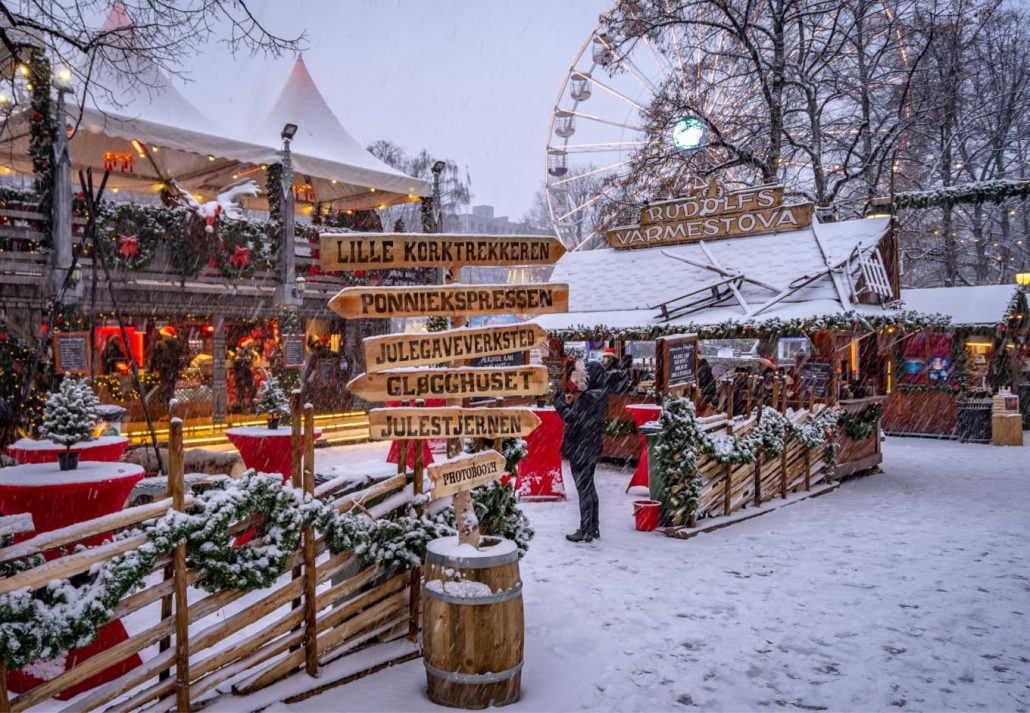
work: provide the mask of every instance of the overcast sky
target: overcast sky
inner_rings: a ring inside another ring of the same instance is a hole
[[[452,158],[472,175],[473,204],[494,204],[498,214],[518,219],[529,210],[534,192],[542,185],[547,132],[557,93],[575,56],[613,0],[250,0],[248,4],[269,28],[283,36],[307,32],[306,64],[326,99],[344,125],[363,145],[386,138],[413,152],[424,147],[436,156]],[[292,59],[272,60],[242,56],[234,60],[222,46],[210,45],[190,63],[192,82],[183,92],[206,113],[225,124],[236,122],[249,129],[276,95],[292,67]]]

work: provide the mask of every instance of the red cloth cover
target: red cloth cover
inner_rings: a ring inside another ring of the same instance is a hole
[[[528,453],[518,464],[517,490],[521,498],[528,500],[555,501],[565,499],[565,490],[562,475],[562,460],[560,452],[564,429],[563,421],[553,408],[533,408],[532,411],[541,419],[541,424],[525,438]]]

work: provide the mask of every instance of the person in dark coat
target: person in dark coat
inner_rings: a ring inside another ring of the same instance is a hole
[[[569,460],[574,482],[579,496],[580,526],[578,530],[566,536],[570,541],[577,542],[583,541],[588,542],[600,537],[599,526],[599,502],[594,480],[596,464],[602,453],[602,425],[608,410],[608,394],[604,367],[597,361],[587,363],[585,388],[555,397],[555,408],[566,425],[560,454]]]

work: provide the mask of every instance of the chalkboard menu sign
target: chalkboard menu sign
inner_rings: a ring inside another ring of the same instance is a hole
[[[319,387],[331,387],[335,382],[337,360],[333,359],[322,359],[317,361],[317,383]]]
[[[699,356],[698,339],[696,335],[684,335],[673,337],[662,337],[656,340],[657,380],[657,387],[660,392],[668,392],[678,389],[682,389],[695,385],[697,381],[698,358]]]
[[[478,367],[500,367],[523,366],[526,364],[526,351],[519,351],[506,354],[477,357],[469,360],[469,366]]]
[[[378,286],[400,286],[423,285],[430,284],[431,270],[426,268],[410,268],[387,268],[379,271],[379,275]]]
[[[88,332],[70,332],[54,334],[54,345],[55,367],[57,373],[88,374],[90,370],[90,357],[88,345]]]
[[[295,369],[304,367],[305,357],[305,337],[302,335],[282,335],[281,340],[283,355],[283,367],[289,369]]]
[[[799,367],[800,384],[803,392],[807,394],[810,390],[817,399],[829,399],[834,368],[831,362],[809,360],[801,363]]]

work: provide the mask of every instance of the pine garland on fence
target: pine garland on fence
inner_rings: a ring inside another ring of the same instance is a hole
[[[764,406],[759,422],[740,437],[705,432],[698,421],[693,403],[687,399],[667,397],[659,421],[661,429],[655,448],[656,467],[666,474],[660,499],[673,524],[681,524],[702,513],[698,512],[702,482],[698,462],[701,458],[707,457],[723,465],[740,465],[753,463],[759,455],[775,458],[782,452],[788,437],[794,438],[808,449],[828,445],[826,452],[826,468],[835,466],[835,456],[832,445],[838,429],[842,410],[836,407],[827,407],[806,423],[798,425],[774,409]]]
[[[1030,196],[1030,180],[1010,179],[998,179],[918,191],[899,192],[894,195],[893,200],[895,207],[899,209],[924,209],[934,207],[952,206],[958,204],[1000,203],[1010,198],[1025,198]]]
[[[122,598],[142,585],[159,557],[181,543],[187,544],[189,561],[200,571],[195,585],[210,592],[226,589],[252,590],[270,587],[285,570],[288,559],[297,548],[301,527],[314,527],[323,533],[332,554],[353,550],[363,568],[375,564],[389,568],[408,569],[420,566],[429,541],[455,532],[447,523],[447,514],[416,516],[413,507],[425,503],[426,497],[411,503],[407,514],[394,520],[373,520],[362,514],[339,513],[332,502],[319,501],[282,482],[280,475],[248,472],[222,489],[212,489],[197,496],[190,513],[171,512],[140,529],[120,534],[118,540],[144,533],[147,543],[92,568],[90,582],[76,585],[68,580],[53,580],[35,596],[28,588],[0,596],[0,655],[14,670],[33,660],[53,658],[63,651],[83,647],[95,639],[98,628],[110,620],[113,609]],[[256,512],[266,517],[255,539],[242,546],[234,546],[230,527]]]
[[[841,431],[854,441],[864,440],[878,431],[880,421],[883,415],[883,406],[879,403],[875,403],[857,414],[852,414],[843,409],[838,420]]]

